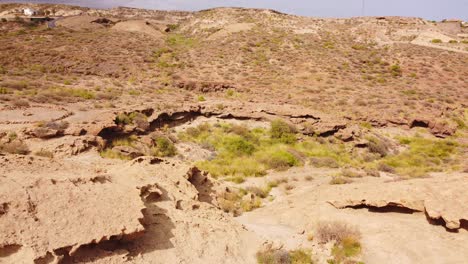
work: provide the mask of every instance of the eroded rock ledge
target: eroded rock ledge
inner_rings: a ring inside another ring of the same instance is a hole
[[[468,220],[468,196],[465,194],[468,187],[468,176],[466,174],[452,177],[443,176],[427,179],[420,179],[383,183],[379,185],[368,183],[357,184],[354,188],[345,188],[339,187],[337,194],[338,198],[327,202],[339,209],[348,208],[368,208],[372,211],[413,212],[421,212],[425,214],[430,222],[440,224],[453,231],[463,228],[467,229],[466,224]]]
[[[76,161],[52,161],[47,159],[16,156],[1,157],[0,180],[0,263],[18,263],[17,260],[39,263],[70,263],[87,261],[101,263],[136,263],[173,263],[178,260],[190,263],[201,258],[210,263],[219,263],[224,259],[231,259],[233,263],[243,263],[251,256],[239,247],[238,240],[253,241],[249,233],[214,206],[213,195],[217,185],[197,169],[175,160],[168,160],[150,157],[140,157],[125,164],[90,166]],[[226,252],[223,254],[207,254],[203,252]],[[191,245],[191,249],[184,249],[187,244]]]

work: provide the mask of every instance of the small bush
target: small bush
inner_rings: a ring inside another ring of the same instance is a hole
[[[389,148],[387,144],[382,140],[374,137],[370,137],[369,139],[368,137],[369,142],[368,144],[368,148],[371,153],[375,153],[381,155],[379,156],[383,157],[387,156],[389,152]]]
[[[347,260],[345,259],[359,255],[361,252],[361,245],[358,239],[359,238],[354,237],[350,236],[352,237],[346,237],[342,239],[339,243],[335,244],[333,248],[332,249],[332,254],[335,263],[342,263]]]
[[[284,121],[280,119],[278,119],[271,122],[270,134],[272,139],[276,139],[286,144],[292,144],[296,142],[297,141],[295,133],[295,128]]]
[[[244,212],[248,212],[261,207],[263,201],[258,197],[246,197],[247,199],[243,198],[247,195],[251,195],[245,190],[231,190],[227,189],[226,191],[218,195],[217,199],[219,206],[224,212],[229,213],[233,213],[234,216],[239,216]]]
[[[13,101],[13,106],[17,108],[25,108],[30,106],[29,102],[26,100],[22,99],[18,99]]]
[[[289,252],[291,261],[292,264],[311,264],[313,263],[312,258],[312,254],[310,250],[297,249],[299,250],[294,250]]]
[[[431,43],[442,43],[442,40],[440,39],[433,39],[432,38]]]
[[[197,97],[197,101],[201,102],[206,101],[205,97],[201,95]]]
[[[6,143],[1,144],[0,147],[0,152],[12,154],[26,155],[30,152],[28,146],[24,143],[18,140],[14,140],[14,141]]]
[[[333,185],[337,185],[346,184],[352,183],[352,180],[348,179],[350,178],[347,178],[336,176],[337,177],[333,177],[329,183]]]
[[[459,42],[456,40],[450,40],[449,43],[451,44],[455,44]]]
[[[407,145],[408,149],[396,155],[386,156],[380,163],[386,165],[379,165],[379,169],[386,168],[384,166],[393,168],[399,174],[403,176],[416,177],[426,176],[430,172],[440,171],[449,167],[458,161],[452,157],[457,153],[458,147],[457,143],[448,139],[430,139],[415,137],[411,138],[400,138],[400,143]]]
[[[257,252],[256,256],[258,264],[313,264],[312,256],[312,252],[310,250],[300,249],[288,251],[283,249],[273,250],[275,249],[268,249]]]
[[[116,152],[111,149],[106,149],[100,152],[100,156],[103,158],[110,159],[130,160],[131,158],[127,156],[121,155],[121,154]]]
[[[232,136],[230,137],[226,137],[222,143],[222,147],[230,154],[239,156],[242,155],[251,155],[255,150],[255,146],[251,143],[243,139],[242,137],[238,136]]]
[[[291,167],[300,165],[300,162],[294,155],[287,151],[283,150],[278,150],[280,151],[275,151],[267,153],[263,153],[262,156],[264,157],[260,157],[260,160],[264,163],[271,169],[279,170],[283,170],[287,169]]]
[[[4,87],[0,87],[0,94],[9,94],[9,93],[8,89]]]
[[[396,172],[395,168],[391,166],[384,163],[380,163],[377,165],[377,169],[380,171],[381,171],[394,174],[395,172],[396,174]]]
[[[177,154],[177,150],[173,142],[169,139],[163,136],[159,136],[154,139],[155,147],[153,147],[151,151],[152,151],[153,156],[162,157],[171,157],[176,155]]]
[[[361,173],[355,170],[351,169],[342,169],[341,171],[341,175],[342,177],[351,178],[359,178],[363,176]]]
[[[268,197],[270,190],[271,192],[271,187],[270,189],[268,185],[267,187],[263,188],[255,187],[248,187],[245,189],[246,191],[251,193],[258,197],[263,198],[264,198]]]
[[[352,238],[359,239],[361,235],[360,234],[359,230],[355,227],[339,221],[324,221],[318,223],[316,232],[315,237],[322,243],[326,243],[332,241],[339,243],[348,238]]]
[[[226,92],[226,94],[228,97],[232,97],[234,94],[234,90],[230,89],[229,88]]]
[[[401,65],[395,64],[390,67],[390,71],[393,76],[396,77],[402,76],[402,70],[400,66]]]
[[[310,164],[314,166],[315,167],[322,168],[320,167],[334,168],[338,168],[339,166],[338,162],[333,158],[331,157],[312,157],[310,160]]]
[[[289,252],[283,249],[277,250],[273,250],[269,249],[271,250],[258,251],[256,255],[258,264],[290,264],[291,262]]]
[[[133,124],[135,120],[142,120],[146,121],[147,119],[147,118],[144,114],[137,112],[134,112],[130,113],[119,113],[116,117],[114,121],[117,125],[126,125]]]
[[[54,155],[51,151],[43,150],[39,150],[41,151],[36,151],[38,152],[34,153],[34,155],[42,157],[44,157],[52,159],[54,156]]]
[[[64,130],[68,128],[69,127],[69,123],[66,121],[62,121],[58,122],[47,122],[45,125],[45,127],[56,130]]]

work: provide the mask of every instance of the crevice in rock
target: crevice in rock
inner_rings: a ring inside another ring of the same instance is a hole
[[[152,131],[162,128],[166,126],[173,127],[181,125],[188,122],[192,121],[196,118],[202,116],[209,117],[212,115],[210,114],[202,114],[200,110],[193,110],[191,111],[186,111],[176,112],[171,114],[167,113],[163,113],[159,115],[156,119],[150,122],[150,125],[149,130]]]
[[[347,127],[345,126],[337,126],[332,129],[328,131],[318,134],[318,136],[323,137],[328,137],[332,136],[341,130],[341,129],[345,129]]]
[[[463,229],[467,230],[468,232],[468,220],[464,219],[460,219],[460,228]]]
[[[427,121],[423,120],[413,120],[410,125],[410,128],[419,127],[427,128],[429,127],[429,123]]]
[[[368,209],[369,212],[384,213],[393,213],[412,214],[420,211],[406,207],[403,206],[395,203],[389,203],[385,206],[381,207],[379,207],[363,204],[358,205],[354,206],[347,206],[344,208],[361,209]]]

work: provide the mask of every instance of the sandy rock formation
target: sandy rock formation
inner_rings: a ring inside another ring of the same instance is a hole
[[[436,222],[438,221],[448,229],[453,230],[461,228],[466,228],[466,222],[468,218],[468,197],[464,195],[464,191],[468,186],[468,179],[466,175],[459,175],[461,176],[448,178],[443,176],[426,179],[419,179],[404,181],[389,182],[381,186],[372,186],[368,183],[359,184],[353,188],[340,187],[335,198],[328,202],[337,208],[359,208],[366,207],[372,210],[384,210],[410,212],[425,212],[429,218]]]
[[[220,262],[227,259],[229,263],[248,263],[253,257],[257,243],[255,238],[248,232],[215,207],[216,184],[198,170],[176,161],[170,161],[156,158],[140,157],[124,165],[107,166],[103,164],[97,165],[94,170],[77,159],[73,161],[56,161],[39,158],[16,156],[0,157],[3,166],[0,170],[0,215],[0,251],[9,253],[0,259],[2,263],[14,263],[16,259],[44,262],[61,260],[67,262],[80,261],[91,261],[97,263],[171,263],[182,260],[192,263]],[[244,242],[254,246],[250,252],[240,247],[239,240]]]

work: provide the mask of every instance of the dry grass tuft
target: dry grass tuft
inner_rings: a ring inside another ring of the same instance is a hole
[[[317,226],[317,230],[315,236],[321,243],[326,243],[332,241],[340,242],[347,238],[354,238],[359,239],[361,235],[359,231],[356,227],[350,225],[343,222],[335,221],[327,221],[323,222],[319,222]]]

